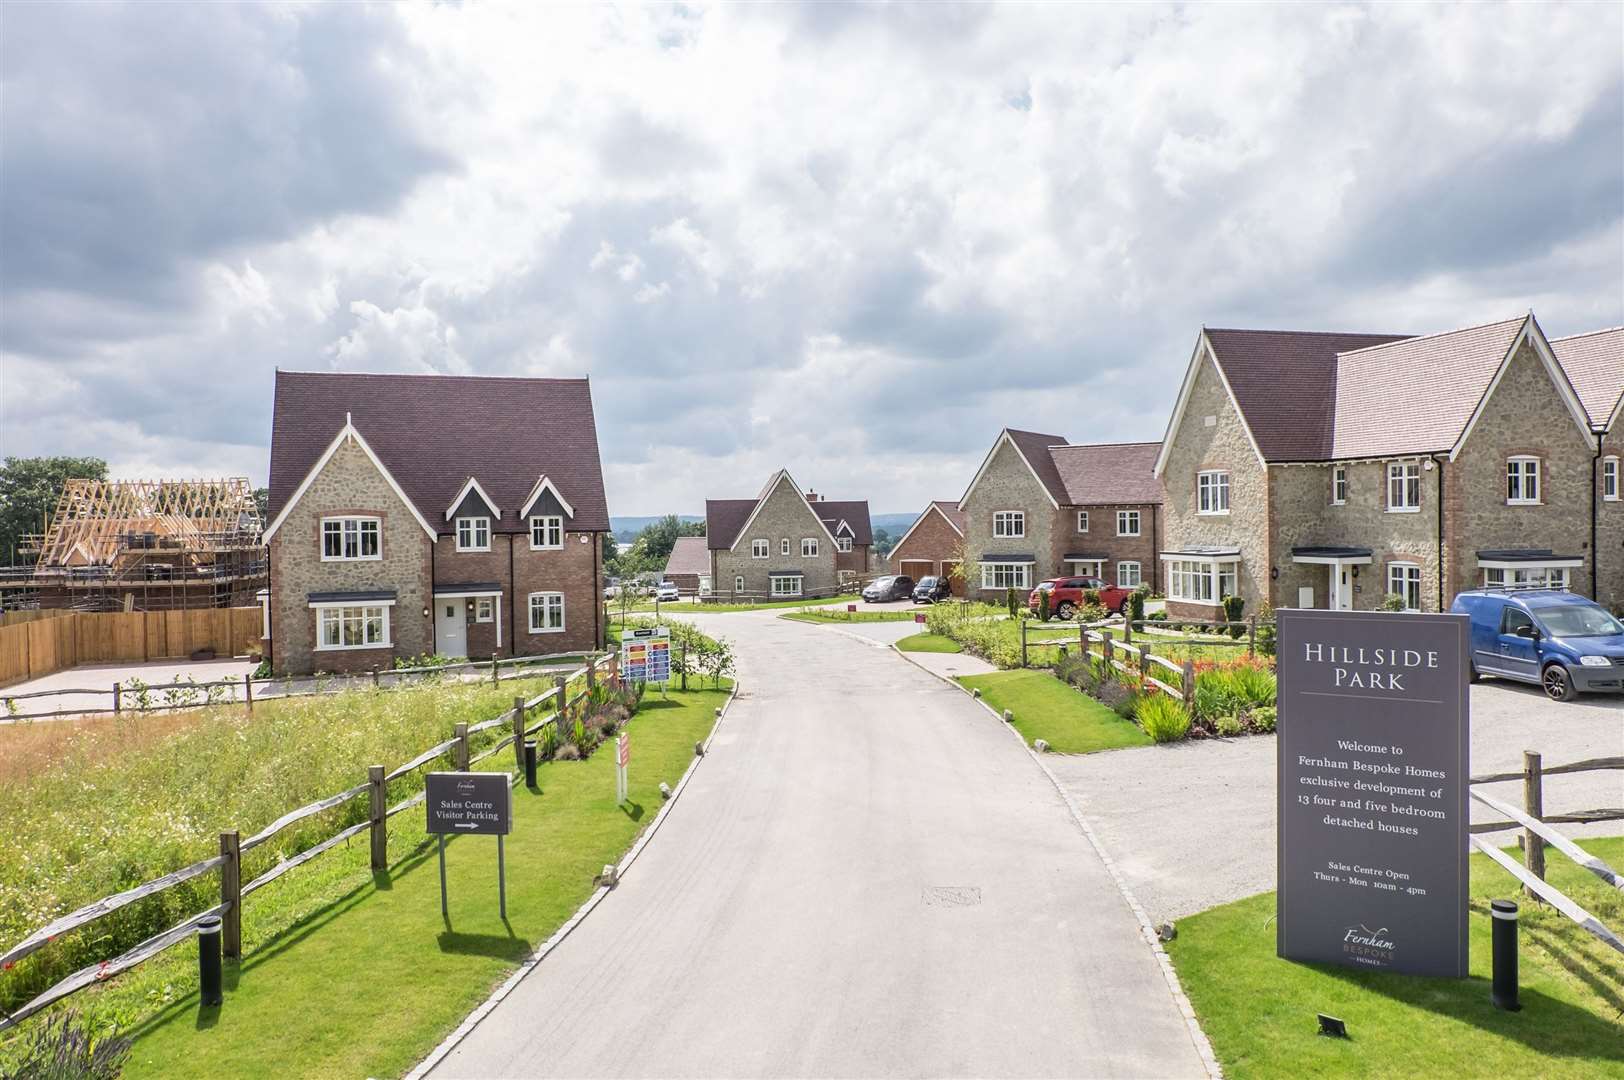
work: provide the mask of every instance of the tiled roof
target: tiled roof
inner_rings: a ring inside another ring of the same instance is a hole
[[[269,514],[274,518],[345,425],[346,414],[422,515],[445,535],[454,527],[443,518],[448,505],[472,475],[504,513],[493,525],[496,532],[524,532],[516,513],[542,474],[548,476],[576,512],[567,527],[583,531],[607,531],[609,525],[589,382],[584,379],[555,379],[278,371],[275,382],[269,492]]]
[[[1454,448],[1529,316],[1523,315],[1491,324],[1343,352],[1337,357],[1335,427],[1331,457],[1354,458],[1446,451]]]
[[[667,577],[677,574],[703,575],[710,572],[707,538],[702,536],[679,536],[676,540],[664,571]]]
[[[1624,326],[1551,340],[1552,350],[1569,377],[1594,429],[1602,431],[1624,397]]]
[[[869,508],[867,500],[847,501],[821,500],[811,504],[817,515],[833,533],[840,521],[844,520],[850,525],[853,535],[853,544],[859,546],[872,545],[872,532]]]
[[[1066,500],[1065,484],[1050,455],[1050,448],[1066,444],[1068,440],[1062,436],[1011,429],[1006,429],[1006,433],[1024,457],[1054,500],[1063,504]]]
[[[967,527],[968,514],[959,509],[956,500],[933,500],[931,505],[941,512],[962,535]]]
[[[1227,329],[1208,329],[1204,332],[1239,408],[1266,461],[1298,461],[1323,459],[1331,455],[1333,416],[1337,391],[1337,353],[1400,340],[1407,335]]]
[[[1161,443],[1141,443],[1072,445],[1050,448],[1050,455],[1064,485],[1065,496],[1060,500],[1062,504],[1075,506],[1120,503],[1161,503],[1163,486],[1153,471]]]
[[[724,550],[729,549],[760,499],[706,500],[707,546],[713,550]]]

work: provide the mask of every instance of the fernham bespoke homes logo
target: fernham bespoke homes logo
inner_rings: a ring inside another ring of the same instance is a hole
[[[1343,951],[1353,962],[1373,966],[1385,966],[1394,960],[1397,946],[1389,935],[1391,931],[1385,926],[1374,930],[1362,923],[1344,928]]]

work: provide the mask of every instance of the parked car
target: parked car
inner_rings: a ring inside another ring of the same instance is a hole
[[[865,602],[884,602],[910,599],[914,588],[914,582],[911,577],[904,575],[878,577],[864,588],[861,595]]]
[[[1119,585],[1111,585],[1096,577],[1062,577],[1041,582],[1030,592],[1028,606],[1035,614],[1040,608],[1040,593],[1050,593],[1049,604],[1050,616],[1068,620],[1073,619],[1084,601],[1083,594],[1086,589],[1098,590],[1101,604],[1110,612],[1124,615],[1128,597],[1133,590]]]
[[[949,598],[952,594],[949,579],[943,576],[928,576],[919,580],[912,592],[912,600],[917,603],[932,603]]]
[[[655,588],[655,599],[660,602],[672,602],[680,599],[680,591],[677,585],[668,581],[661,581]]]
[[[1566,591],[1545,589],[1481,589],[1458,593],[1451,610],[1470,617],[1469,643],[1471,680],[1490,675],[1538,685],[1555,701],[1569,701],[1579,692],[1624,691],[1624,624],[1592,600]]]

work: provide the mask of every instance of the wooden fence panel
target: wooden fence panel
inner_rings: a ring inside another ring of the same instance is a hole
[[[28,678],[28,628],[26,623],[0,627],[0,687]]]
[[[253,607],[122,613],[48,612],[19,612],[7,614],[37,616],[0,626],[0,687],[84,664],[103,663],[137,663],[146,660],[183,658],[201,649],[213,649],[218,656],[229,657],[244,654],[249,643],[258,641],[262,627],[261,608]]]

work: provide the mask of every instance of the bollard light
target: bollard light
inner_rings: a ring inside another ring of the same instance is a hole
[[[1510,900],[1492,900],[1491,905],[1492,927],[1492,978],[1491,1001],[1498,1008],[1509,1011],[1520,1011],[1518,959],[1518,904]]]
[[[523,745],[524,767],[527,787],[534,789],[537,785],[537,742],[533,739],[526,739]]]
[[[210,915],[200,919],[197,930],[199,954],[200,990],[201,1004],[205,1007],[216,1007],[223,1003],[222,984],[221,935],[222,922],[219,916]]]

